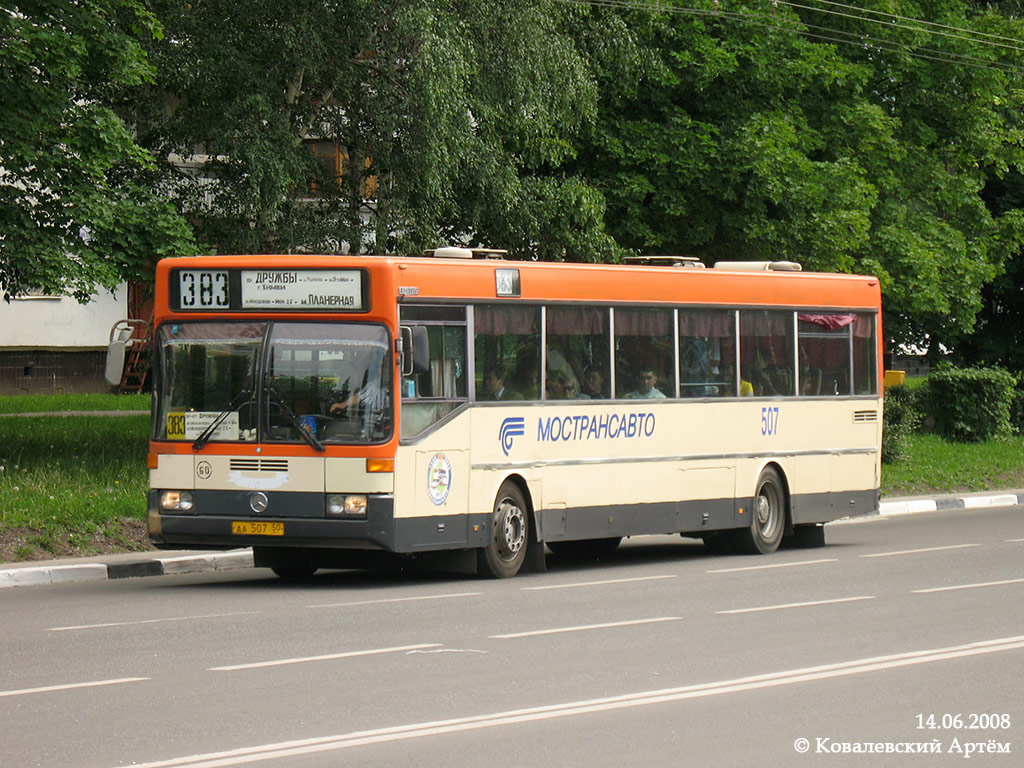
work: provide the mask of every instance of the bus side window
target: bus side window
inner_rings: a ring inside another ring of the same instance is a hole
[[[475,392],[477,401],[514,401],[539,399],[540,340],[540,308],[535,306],[505,306],[479,305],[474,308]]]
[[[731,396],[734,391],[735,330],[734,313],[730,310],[710,310],[681,308],[679,312],[679,335],[680,393],[682,397],[720,397]]]
[[[613,397],[631,399],[661,399],[675,396],[675,377],[674,322],[672,310],[656,308],[616,309],[614,316],[615,328],[616,390]]]
[[[801,392],[806,395],[839,396],[850,395],[854,372],[851,368],[851,361],[856,350],[873,344],[873,325],[870,318],[848,313],[800,313],[798,317],[801,376]],[[873,364],[867,363],[866,374],[861,376],[862,385],[869,390],[874,377]],[[821,384],[815,385],[816,378]],[[872,356],[875,349],[871,346]]]
[[[750,382],[753,388],[753,396],[795,396],[793,312],[788,311],[740,310],[740,323],[741,380]]]
[[[547,399],[608,399],[607,384],[610,380],[610,358],[608,310],[590,307],[548,307],[546,319]]]
[[[424,432],[468,400],[467,341],[467,327],[465,319],[465,307],[434,307],[414,305],[402,308],[401,325],[408,328],[414,339],[422,334],[421,328],[425,329],[429,354],[424,363],[404,372],[401,389],[401,437],[408,438]]]

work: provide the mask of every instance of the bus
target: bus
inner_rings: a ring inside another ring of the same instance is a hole
[[[364,567],[444,553],[458,566],[495,579],[544,568],[546,552],[607,554],[625,537],[670,533],[703,540],[710,550],[771,554],[786,537],[803,546],[823,546],[825,522],[878,510],[882,419],[880,286],[876,277],[805,272],[791,262],[728,262],[706,267],[693,259],[651,259],[639,264],[573,264],[512,261],[499,252],[449,248],[418,256],[263,255],[186,257],[161,260],[156,269],[148,522],[150,538],[158,548],[253,548],[255,564],[286,578],[307,576],[322,568]]]

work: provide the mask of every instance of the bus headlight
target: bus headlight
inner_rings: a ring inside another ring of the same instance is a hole
[[[327,496],[327,515],[330,517],[365,517],[367,513],[367,497],[364,495],[348,495],[332,494]]]
[[[192,511],[194,503],[193,493],[189,491],[163,491],[160,496],[160,509],[163,511],[174,511],[185,512]]]

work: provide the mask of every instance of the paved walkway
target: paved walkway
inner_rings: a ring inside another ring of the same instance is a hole
[[[253,568],[252,549],[239,549],[225,552],[196,551],[188,552],[145,552],[48,561],[34,561],[0,564],[0,588],[164,575],[170,575]],[[879,515],[887,517],[957,509],[970,510],[1024,505],[1024,490],[1010,490],[995,493],[989,492],[931,497],[907,497],[884,499],[880,506]]]

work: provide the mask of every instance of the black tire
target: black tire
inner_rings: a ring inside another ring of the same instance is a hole
[[[818,524],[805,525],[795,526],[792,537],[793,545],[799,548],[817,548],[825,546],[825,538],[824,525]]]
[[[491,536],[488,545],[478,551],[478,573],[482,576],[490,578],[510,578],[519,572],[525,560],[530,536],[529,511],[521,491],[515,483],[507,481],[500,488],[493,507]]]
[[[751,554],[770,554],[777,550],[781,542],[786,525],[787,503],[786,494],[780,475],[774,468],[768,467],[761,474],[758,481],[751,511],[751,522],[748,528],[734,530],[731,537],[734,547],[740,552]]]
[[[610,537],[599,539],[547,542],[548,548],[556,554],[575,559],[596,559],[611,555],[618,547],[621,542],[621,537]]]

